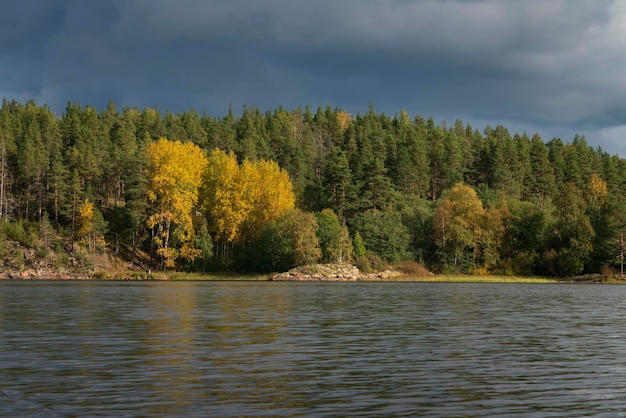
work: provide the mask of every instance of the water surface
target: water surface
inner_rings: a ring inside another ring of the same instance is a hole
[[[620,416],[626,412],[626,286],[440,283],[303,283],[269,282],[0,282],[0,416],[40,417],[93,416],[459,416]]]

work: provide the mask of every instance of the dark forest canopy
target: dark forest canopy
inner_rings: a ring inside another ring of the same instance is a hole
[[[35,250],[37,260],[62,259],[60,253],[108,251],[131,263],[191,270],[225,269],[275,271],[310,262],[356,262],[361,266],[415,260],[438,272],[571,275],[616,269],[620,262],[618,240],[626,225],[626,160],[589,146],[582,135],[567,142],[555,138],[546,143],[538,135],[512,134],[503,126],[476,128],[457,120],[451,125],[401,112],[391,117],[371,110],[354,116],[332,107],[285,109],[281,107],[264,112],[247,105],[237,117],[231,110],[219,118],[191,111],[178,114],[151,109],[117,108],[112,102],[103,111],[70,103],[60,117],[31,101],[24,104],[4,99],[0,112],[0,213],[2,241],[15,240]],[[181,155],[177,161],[156,162],[159,139],[169,139],[160,146],[183,147],[165,155]],[[159,184],[158,175],[177,179],[178,184]],[[172,173],[185,173],[195,169],[193,179]],[[166,198],[162,187],[171,187],[172,196]]]

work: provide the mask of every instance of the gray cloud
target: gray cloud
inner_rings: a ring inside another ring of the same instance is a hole
[[[546,140],[555,135],[569,141],[576,131],[587,136],[590,143],[626,155],[622,134],[626,131],[626,11],[626,0],[529,0],[512,2],[493,0],[319,0],[314,2],[298,0],[178,0],[103,0],[98,2],[68,1],[42,2],[29,0],[7,4],[0,19],[0,95],[25,100],[32,97],[61,113],[68,100],[102,108],[110,98],[120,105],[153,106],[178,112],[192,108],[222,116],[231,102],[236,109],[245,103],[265,109],[278,106],[337,105],[353,113],[365,111],[371,101],[378,110],[392,115],[404,108],[410,113],[450,120],[459,117],[481,128],[480,123],[503,124],[532,132],[539,131]]]

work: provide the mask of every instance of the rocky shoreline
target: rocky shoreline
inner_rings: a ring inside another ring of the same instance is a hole
[[[88,280],[93,279],[92,275],[86,274],[82,274],[59,271],[41,270],[26,270],[24,271],[6,271],[0,272],[0,280]]]
[[[372,273],[362,273],[356,266],[349,264],[317,264],[313,265],[297,267],[289,271],[272,276],[269,281],[376,281],[401,276],[400,272],[388,270],[382,272]]]

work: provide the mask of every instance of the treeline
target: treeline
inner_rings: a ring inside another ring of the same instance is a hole
[[[337,108],[259,110],[245,106],[238,117],[230,109],[225,116],[216,117],[191,111],[177,114],[152,109],[118,108],[111,102],[103,111],[70,103],[59,118],[45,106],[4,100],[0,112],[0,213],[2,241],[20,236],[43,258],[52,253],[110,251],[137,265],[146,253],[152,266],[194,270],[226,269],[260,271],[283,270],[298,264],[319,261],[353,261],[365,268],[415,259],[437,272],[573,275],[585,272],[612,272],[619,267],[620,237],[626,222],[626,160],[589,146],[584,137],[576,136],[570,143],[555,138],[546,143],[538,135],[512,134],[503,126],[486,127],[481,131],[459,120],[450,125],[401,112],[393,117],[373,111],[353,116]],[[178,146],[194,149],[174,158]],[[197,177],[184,177],[196,169]],[[165,197],[167,186],[174,195]],[[171,185],[168,179],[181,180]]]

